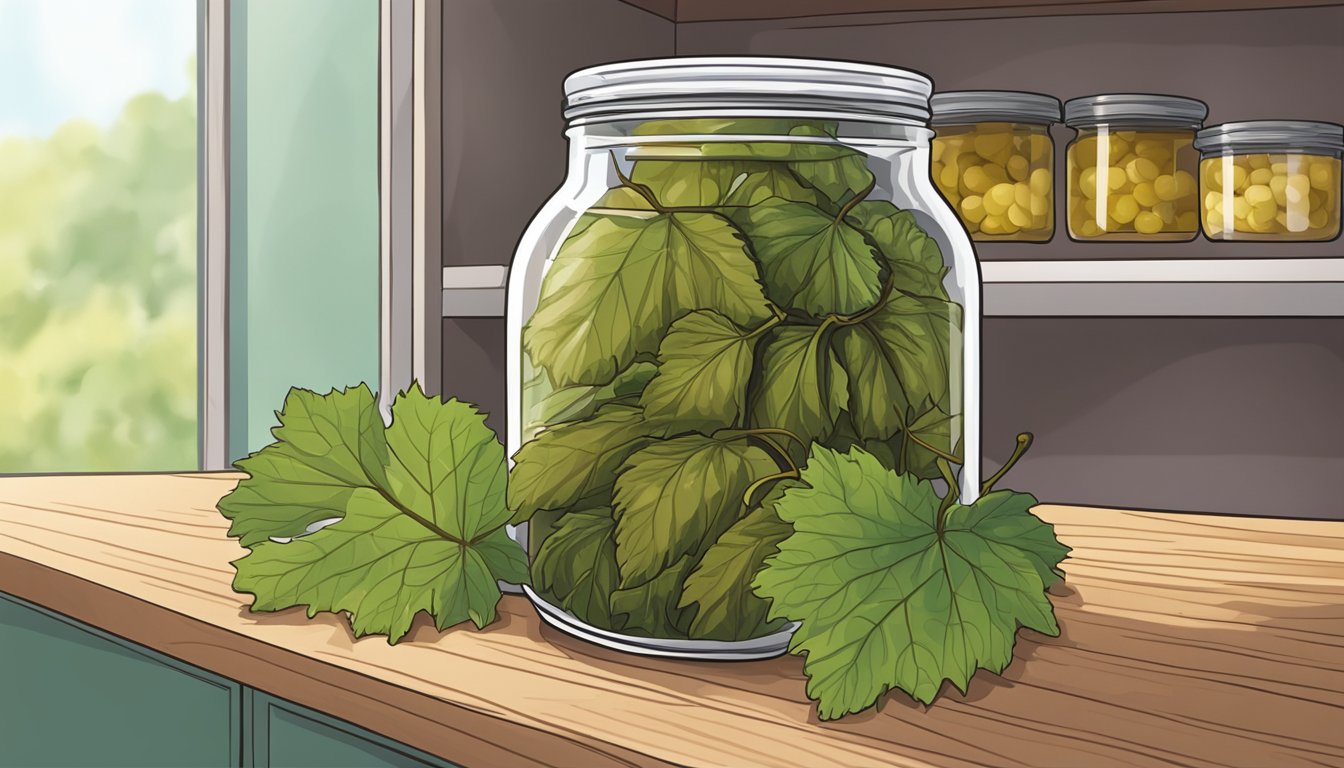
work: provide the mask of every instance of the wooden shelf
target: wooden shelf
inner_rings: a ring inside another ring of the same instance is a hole
[[[827,17],[837,24],[854,23],[846,18],[858,14],[890,13],[907,15],[921,21],[968,18],[1151,13],[1276,9],[1316,6],[1339,5],[1338,0],[961,0],[951,3],[934,0],[753,0],[623,0],[629,4],[676,22],[746,21]]]
[[[984,316],[999,316],[1174,317],[1344,317],[1344,258],[1317,259],[1196,259],[1190,260],[982,261]]]
[[[376,637],[354,640],[344,620],[326,613],[308,620],[301,609],[253,616],[230,587],[231,561],[242,554],[214,506],[239,475],[210,474],[0,478],[0,590],[198,666],[464,765],[828,765],[867,766],[1041,765],[1101,768],[1161,763],[1194,766],[1344,764],[1344,730],[1336,726],[1344,700],[1344,523],[1174,514],[1053,506],[1035,509],[1074,551],[1064,565],[1068,581],[1052,596],[1064,635],[1050,639],[1026,632],[1015,648],[1016,661],[1004,676],[977,674],[965,696],[950,692],[926,709],[895,693],[880,708],[834,723],[818,723],[806,698],[798,658],[730,664],[647,659],[605,651],[545,629],[525,601],[506,596],[499,621],[484,631],[436,631],[423,621],[396,647]]]

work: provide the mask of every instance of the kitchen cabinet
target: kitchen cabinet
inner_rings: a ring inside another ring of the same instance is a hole
[[[455,768],[451,764],[419,751],[384,738],[352,724],[265,693],[248,689],[244,694],[248,712],[245,745],[245,766],[249,768]]]
[[[111,766],[175,768],[240,765],[242,688],[236,683],[31,604],[0,593],[0,690],[0,766]]]

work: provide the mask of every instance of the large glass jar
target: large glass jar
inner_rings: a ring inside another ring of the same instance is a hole
[[[1196,99],[1148,94],[1106,94],[1068,100],[1064,105],[1065,123],[1078,133],[1067,149],[1068,209],[1069,234],[1074,240],[1187,241],[1196,238],[1199,229],[1197,173],[1198,155],[1191,144],[1207,113],[1207,106]]]
[[[1200,131],[1194,145],[1201,153],[1200,181],[1204,232],[1210,240],[1237,241],[1329,241],[1340,234],[1341,153],[1344,149],[1344,128],[1336,124],[1305,121],[1249,121],[1222,124]]]
[[[1061,120],[1060,100],[1048,95],[1014,91],[955,91],[935,94],[931,99],[932,121],[936,134],[932,147],[931,177],[957,213],[974,241],[1006,241],[1048,242],[1054,234],[1054,198],[1053,193],[1054,147],[1049,127]]]
[[[956,458],[961,498],[979,495],[979,276],[971,242],[929,178],[929,79],[910,71],[842,62],[761,58],[684,58],[607,65],[577,72],[565,80],[569,177],[527,227],[511,268],[508,292],[508,436],[513,533],[532,559],[532,583],[524,588],[545,621],[579,637],[631,652],[697,658],[754,659],[784,652],[792,627],[766,622],[766,603],[750,591],[750,579],[772,547],[750,547],[730,566],[717,554],[768,535],[771,496],[804,465],[813,442],[844,450],[859,444],[893,469],[938,481],[937,452]]]

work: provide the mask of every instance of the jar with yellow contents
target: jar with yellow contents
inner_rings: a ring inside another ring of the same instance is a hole
[[[1048,242],[1054,234],[1053,175],[1053,143],[1049,133],[1050,126],[1061,121],[1060,100],[1047,95],[1013,91],[958,91],[936,94],[931,98],[932,124],[936,133],[932,146],[931,174],[936,185],[957,213],[974,240]]]
[[[1192,141],[1207,114],[1207,105],[1195,99],[1149,94],[1106,94],[1068,100],[1064,106],[1064,120],[1078,134],[1067,148],[1068,227],[1071,239],[1083,241],[1187,241],[1195,238],[1199,230],[1198,156]]]
[[[1199,132],[1194,145],[1201,153],[1200,178],[1203,227],[1207,238],[1222,241],[1320,241],[1336,239],[1340,232],[1341,154],[1344,150],[1344,126],[1328,123],[1301,121],[1252,121],[1221,124]]]

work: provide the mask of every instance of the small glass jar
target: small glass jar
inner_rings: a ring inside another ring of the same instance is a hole
[[[936,94],[931,98],[932,122],[936,135],[932,145],[931,176],[975,241],[1009,241],[1048,242],[1054,234],[1053,175],[1053,143],[1048,129],[1061,120],[1060,100],[1047,95],[1013,91],[960,91]]]
[[[1065,124],[1078,132],[1067,148],[1068,221],[1070,238],[1081,241],[1190,241],[1199,231],[1199,205],[1197,180],[1198,153],[1192,148],[1193,139],[1207,114],[1207,105],[1195,99],[1149,94],[1106,94],[1068,100],[1064,106]]]
[[[1299,121],[1248,121],[1222,124],[1200,131],[1193,146],[1201,152],[1200,177],[1203,226],[1207,239],[1221,241],[1322,241],[1335,239],[1340,233],[1341,154],[1344,150],[1344,127],[1330,123]]]

